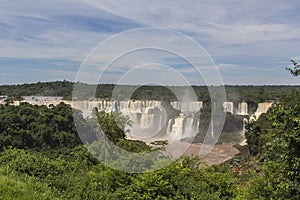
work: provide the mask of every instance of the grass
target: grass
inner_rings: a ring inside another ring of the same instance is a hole
[[[0,199],[11,200],[46,200],[59,199],[55,193],[47,184],[43,183],[40,182],[33,177],[31,177],[27,175],[19,174],[15,172],[11,171],[7,168],[2,166],[0,166]]]

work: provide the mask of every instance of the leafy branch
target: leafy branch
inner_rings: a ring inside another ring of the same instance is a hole
[[[290,72],[293,76],[299,76],[300,74],[300,64],[298,64],[295,60],[291,60],[293,67],[287,67],[286,70]]]

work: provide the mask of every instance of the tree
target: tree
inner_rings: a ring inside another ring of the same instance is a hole
[[[292,67],[287,67],[286,70],[290,72],[293,76],[299,76],[300,74],[300,64],[298,64],[295,60],[291,60],[293,67],[291,68]]]
[[[94,114],[96,114],[97,120],[100,126],[101,130],[109,140],[113,142],[114,144],[118,143],[121,139],[125,139],[126,135],[125,133],[127,131],[125,130],[126,126],[131,126],[131,122],[127,116],[123,116],[119,113],[115,112],[106,113],[103,111],[99,112],[96,110],[98,109],[94,110]]]
[[[271,199],[300,199],[300,193],[300,129],[300,92],[294,92],[293,94],[283,97],[281,101],[270,109],[266,114],[261,116],[257,121],[248,124],[246,135],[248,143],[249,150],[253,155],[257,155],[258,160],[261,166],[261,171],[253,181],[251,181],[249,194],[252,194],[251,198],[254,199],[262,198]]]
[[[81,143],[80,139],[77,133],[72,113],[72,108],[68,105],[62,103],[56,106],[49,108],[45,106],[36,106],[25,103],[21,103],[21,106],[4,105],[0,106],[0,150],[1,150],[9,146],[25,149],[45,149],[67,147],[72,148]],[[88,124],[84,120],[82,123]]]

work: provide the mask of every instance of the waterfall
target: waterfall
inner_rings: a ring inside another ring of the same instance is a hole
[[[199,101],[184,102],[172,101],[174,102],[170,102],[170,104],[173,108],[178,110],[184,113],[189,112],[196,112],[200,110],[203,106],[203,102]]]
[[[131,120],[132,120],[134,124],[140,125],[141,123],[141,113],[135,112],[130,112],[129,115],[128,115]]]
[[[172,127],[174,123],[174,119],[170,119],[168,122],[167,129],[167,133],[169,136],[172,132]]]
[[[214,138],[214,123],[212,118],[211,121],[211,137]]]
[[[100,99],[95,99],[88,101],[70,101],[62,100],[62,97],[52,97],[30,96],[26,96],[22,102],[27,102],[34,105],[45,105],[49,106],[51,104],[56,105],[62,102],[69,104],[74,108],[82,111],[83,117],[88,117],[92,115],[93,108],[97,107],[98,111],[113,112],[117,111],[128,117],[133,123],[132,127],[125,127],[131,129],[131,134],[138,137],[151,136],[156,136],[155,134],[159,133],[161,138],[162,137],[170,138],[174,140],[181,140],[181,139],[194,137],[198,132],[200,120],[195,115],[203,106],[202,101],[185,101],[187,102],[174,101],[169,104],[175,109],[181,112],[179,116],[172,119],[167,119],[166,112],[162,106],[161,102],[156,100],[128,100],[116,101]],[[224,102],[223,107],[225,112],[229,112],[233,114],[244,115],[249,115],[248,108],[248,104],[245,102],[241,102],[237,105],[232,102]],[[256,112],[251,116],[250,121],[256,116],[256,120],[262,113],[265,113],[272,106],[273,102],[258,103]],[[214,123],[212,120],[210,126],[211,128],[210,133],[213,138],[214,136]],[[244,124],[242,134],[244,134]],[[212,106],[216,106],[215,102]]]
[[[240,115],[248,115],[248,104],[246,102],[242,102],[238,104],[238,110],[237,114]]]
[[[199,120],[197,118],[193,117],[189,117],[185,119],[184,133],[183,136],[186,137],[193,137],[198,133],[199,127]]]
[[[147,136],[154,134],[158,132],[167,124],[166,135],[170,137],[175,140],[179,140],[183,138],[193,137],[198,131],[199,123],[199,119],[194,118],[193,114],[201,109],[203,105],[201,101],[187,102],[180,102],[176,101],[170,103],[172,107],[182,112],[180,116],[174,119],[171,119],[166,123],[167,117],[165,111],[162,107],[161,102],[156,100],[131,100],[115,101],[100,99],[95,99],[88,101],[63,101],[68,104],[77,109],[81,110],[84,117],[88,117],[92,115],[93,109],[97,107],[98,111],[110,112],[121,112],[124,116],[128,116],[133,123],[132,127],[125,127],[131,129],[131,135],[138,137]],[[31,101],[33,103],[40,104],[49,103],[47,99],[42,98],[32,99],[32,97],[27,97],[27,101]],[[61,101],[61,99],[57,99],[56,105]]]
[[[170,104],[173,108],[177,110],[181,110],[181,108],[178,101],[174,101],[176,102],[170,102]]]
[[[190,102],[189,105],[189,111],[191,112],[195,112],[200,111],[200,110],[203,106],[203,102],[199,101],[195,102]]]
[[[151,119],[152,119],[148,113],[142,112],[144,113],[141,113],[140,123],[140,127],[143,128],[150,128],[152,124]]]
[[[167,131],[167,136],[169,137],[173,140],[178,140],[178,141],[185,138],[190,138],[195,136],[198,131],[199,127],[199,119],[195,118],[192,114],[192,116],[189,116],[182,114],[180,116],[174,119],[170,119],[168,122]]]
[[[241,135],[243,139],[240,143],[240,145],[245,146],[243,145],[247,145],[247,141],[245,136],[246,128],[245,127],[247,120],[248,122],[247,118],[244,118],[243,121],[243,128],[241,134]]]
[[[180,116],[174,119],[169,120],[168,129],[167,135],[173,140],[180,140],[182,137],[182,135],[184,131],[184,124],[185,118],[182,116]]]
[[[272,105],[274,103],[272,102],[264,102],[262,103],[258,103],[258,106],[256,112],[255,111],[254,115],[257,120],[262,113],[266,113]],[[253,116],[252,117],[253,119]]]
[[[224,102],[223,104],[224,112],[231,112],[229,113],[234,114],[234,106],[233,102]]]

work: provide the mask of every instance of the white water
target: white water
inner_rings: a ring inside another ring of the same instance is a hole
[[[225,112],[231,112],[229,113],[234,114],[234,106],[233,102],[225,102],[223,103],[224,111]]]
[[[167,137],[172,140],[179,140],[185,138],[195,137],[196,133],[198,133],[199,121],[198,119],[192,116],[186,116],[182,114],[178,117],[174,119],[170,119],[168,123],[167,132]]]
[[[248,115],[248,104],[246,102],[242,102],[238,104],[238,110],[237,114],[240,115]]]
[[[174,119],[167,120],[166,112],[162,106],[160,101],[152,100],[137,100],[115,101],[110,101],[101,99],[97,99],[90,101],[66,101],[62,100],[62,97],[23,97],[25,102],[37,105],[45,105],[49,106],[51,104],[56,105],[62,102],[69,104],[73,107],[82,111],[83,115],[86,117],[91,116],[93,108],[95,107],[100,111],[110,112],[115,111],[121,112],[124,115],[129,117],[134,122],[131,128],[131,138],[137,138],[141,139],[145,138],[154,137],[159,133],[161,138],[165,137],[174,141],[184,139],[182,138],[194,137],[198,130],[200,120],[193,116],[203,107],[203,103],[201,101],[181,102],[175,101],[170,103],[173,108],[181,111],[180,115]],[[233,102],[223,102],[224,111],[240,115],[249,115],[248,110],[248,104],[244,102],[239,103],[236,111]],[[258,118],[260,114],[264,113],[271,107],[272,103],[268,102],[263,103],[259,103],[256,111],[254,115]],[[164,136],[162,136],[161,129],[166,126],[166,132]]]
[[[144,138],[154,137],[160,132],[163,127],[167,126],[166,137],[172,140],[179,140],[183,138],[190,137],[194,137],[198,131],[199,120],[194,117],[194,113],[198,111],[202,108],[202,102],[191,102],[187,103],[177,102],[172,102],[171,105],[176,109],[183,111],[178,118],[171,119],[167,122],[166,112],[162,106],[160,101],[148,100],[141,101],[139,100],[134,101],[134,100],[123,101],[117,102],[118,101],[95,100],[93,101],[82,101],[72,102],[72,106],[82,111],[85,116],[90,116],[94,107],[98,108],[98,111],[103,111],[107,112],[116,111],[121,112],[123,115],[128,116],[133,123],[130,129],[131,129],[130,137],[133,138],[143,139]],[[184,114],[183,110],[186,113],[190,114]]]
[[[251,118],[253,119],[254,115],[257,120],[262,113],[266,113],[272,105],[274,103],[272,102],[264,102],[262,103],[258,103],[258,106],[256,111],[252,117]]]
[[[200,111],[200,110],[203,106],[203,102],[199,101],[186,102],[182,102],[175,101],[171,102],[170,103],[173,108],[178,110],[182,112],[195,112]]]

